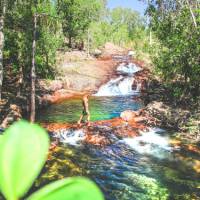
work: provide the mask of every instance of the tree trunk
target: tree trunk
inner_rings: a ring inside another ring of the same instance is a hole
[[[49,57],[48,52],[45,52],[46,62],[46,66],[48,70],[49,64]]]
[[[193,11],[191,6],[188,0],[186,1],[187,3],[189,8],[193,21],[195,28],[197,28],[197,25],[196,18]]]
[[[88,27],[87,40],[87,56],[89,59],[90,53],[90,32]]]
[[[152,31],[150,26],[149,40],[150,46],[152,46]]]
[[[34,23],[33,36],[32,53],[32,60],[31,77],[31,107],[30,120],[32,123],[35,122],[35,87],[36,77],[35,62],[35,58],[36,42],[36,37],[37,21],[37,16],[38,15],[34,14]]]
[[[149,43],[151,47],[152,45],[152,35],[151,22],[151,16],[149,16],[149,23],[150,21],[149,28]],[[150,7],[150,1],[148,0],[148,7]]]
[[[187,0],[186,1],[186,3],[190,11],[191,16],[193,21],[193,23],[195,27],[196,29],[197,27],[197,23],[196,18],[191,6],[189,1]],[[184,7],[184,2],[183,2],[180,0],[178,1],[181,6]],[[196,5],[198,9],[198,1],[196,1],[197,2]]]
[[[4,40],[4,30],[3,32],[4,26],[4,20],[6,9],[6,4],[4,0],[3,2],[2,15],[0,17],[0,101],[2,97],[2,91],[3,77],[3,73],[4,69],[3,68],[3,56]]]
[[[70,34],[69,37],[69,47],[72,48],[72,38]]]
[[[19,75],[18,85],[19,83],[18,87],[19,86],[17,94],[17,96],[21,96],[21,94],[23,86],[23,68],[22,64],[20,64]]]

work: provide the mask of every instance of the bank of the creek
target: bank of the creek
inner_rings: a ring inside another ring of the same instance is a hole
[[[81,98],[72,98],[58,104],[54,104],[45,109],[41,110],[38,114],[37,120],[50,131],[51,139],[54,144],[50,153],[49,158],[43,171],[35,185],[36,188],[55,180],[71,176],[85,176],[91,178],[102,190],[107,200],[167,200],[183,200],[200,199],[200,151],[196,148],[183,143],[174,136],[175,129],[170,132],[157,128],[145,118],[143,108],[144,104],[140,97],[140,92],[142,85],[137,77],[137,73],[143,73],[138,71],[137,65],[124,64],[118,67],[118,75],[104,85],[100,87],[99,91],[90,99],[90,106],[92,122],[90,127],[84,125],[78,128],[76,123],[81,113]],[[135,112],[129,111],[122,113],[126,110],[131,110]]]

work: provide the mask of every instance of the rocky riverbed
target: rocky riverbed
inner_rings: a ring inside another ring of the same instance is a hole
[[[132,111],[127,111],[123,113],[121,119],[118,118],[113,120],[94,123],[97,128],[94,128],[93,132],[103,123],[113,125],[112,131],[115,132],[118,128],[122,134],[137,135],[140,129],[154,126],[170,130],[177,131],[176,136],[185,140],[191,141],[192,143],[199,144],[200,139],[199,120],[199,112],[193,112],[189,109],[184,108],[175,104],[171,103],[171,98],[167,89],[158,81],[154,80],[152,75],[148,68],[146,68],[143,62],[133,59],[132,62],[143,69],[136,72],[132,88],[137,88],[137,84],[140,83],[141,85],[140,89],[142,93],[142,99],[146,105],[139,114]],[[76,97],[80,98],[85,93],[93,93],[104,83],[116,75],[116,67],[123,61],[119,60],[124,56],[116,55],[105,55],[100,59],[80,60],[76,61],[72,59],[69,63],[65,63],[65,58],[61,63],[62,67],[60,68],[58,79],[50,81],[46,80],[39,80],[37,92],[37,104],[38,108],[49,105],[53,103],[58,103],[64,100]],[[15,103],[10,106],[10,102],[8,101],[1,102],[0,108],[1,110],[1,121],[6,118],[12,118],[11,122],[19,118],[19,116],[28,111],[27,97],[17,97]],[[56,128],[56,126],[60,127],[64,126],[60,124],[47,125],[47,128],[52,127]],[[137,121],[138,117],[141,122],[133,125],[132,121]],[[128,118],[129,123],[126,127],[124,124],[127,120],[123,118]],[[88,141],[93,141],[93,140],[90,134]],[[65,127],[72,127],[74,126],[69,124]],[[86,130],[88,133],[92,131]]]

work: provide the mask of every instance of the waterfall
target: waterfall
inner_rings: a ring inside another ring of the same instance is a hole
[[[132,63],[127,64],[123,63],[118,66],[117,71],[119,75],[119,77],[112,79],[107,83],[99,88],[99,91],[93,96],[114,96],[131,95],[138,94],[136,93],[140,92],[141,84],[137,83],[137,86],[134,90],[133,88],[133,84],[135,80],[134,78],[134,74],[142,69],[136,65]]]
[[[138,89],[138,87],[136,90],[132,90],[133,80],[134,82],[134,77],[125,77],[121,76],[115,79],[110,80],[109,82],[104,85],[100,87],[99,91],[94,95],[97,96],[115,96],[128,95],[132,95],[139,92]]]

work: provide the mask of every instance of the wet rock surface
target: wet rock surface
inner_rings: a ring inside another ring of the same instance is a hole
[[[105,126],[97,125],[99,126],[90,127],[86,128],[86,134],[85,143],[90,144],[97,146],[104,146],[112,144],[118,141],[117,135],[114,132],[113,128],[112,128]]]
[[[132,120],[128,122],[125,121],[120,118],[114,118],[116,119],[109,120],[105,120],[96,122],[92,122],[90,126],[85,125],[83,124],[80,126],[73,124],[50,123],[42,124],[41,125],[49,131],[53,137],[56,137],[56,135],[65,134],[60,137],[59,135],[59,140],[65,137],[66,141],[70,143],[70,137],[71,137],[73,137],[72,141],[78,141],[78,142],[82,141],[87,144],[93,145],[101,147],[105,146],[110,145],[123,138],[128,137],[135,137],[139,135],[140,135],[140,131],[144,130],[143,131],[148,129],[143,123],[137,122],[134,120]],[[76,131],[80,131],[81,129],[81,134],[80,134]],[[74,133],[70,136],[70,131],[71,133],[73,132]]]

